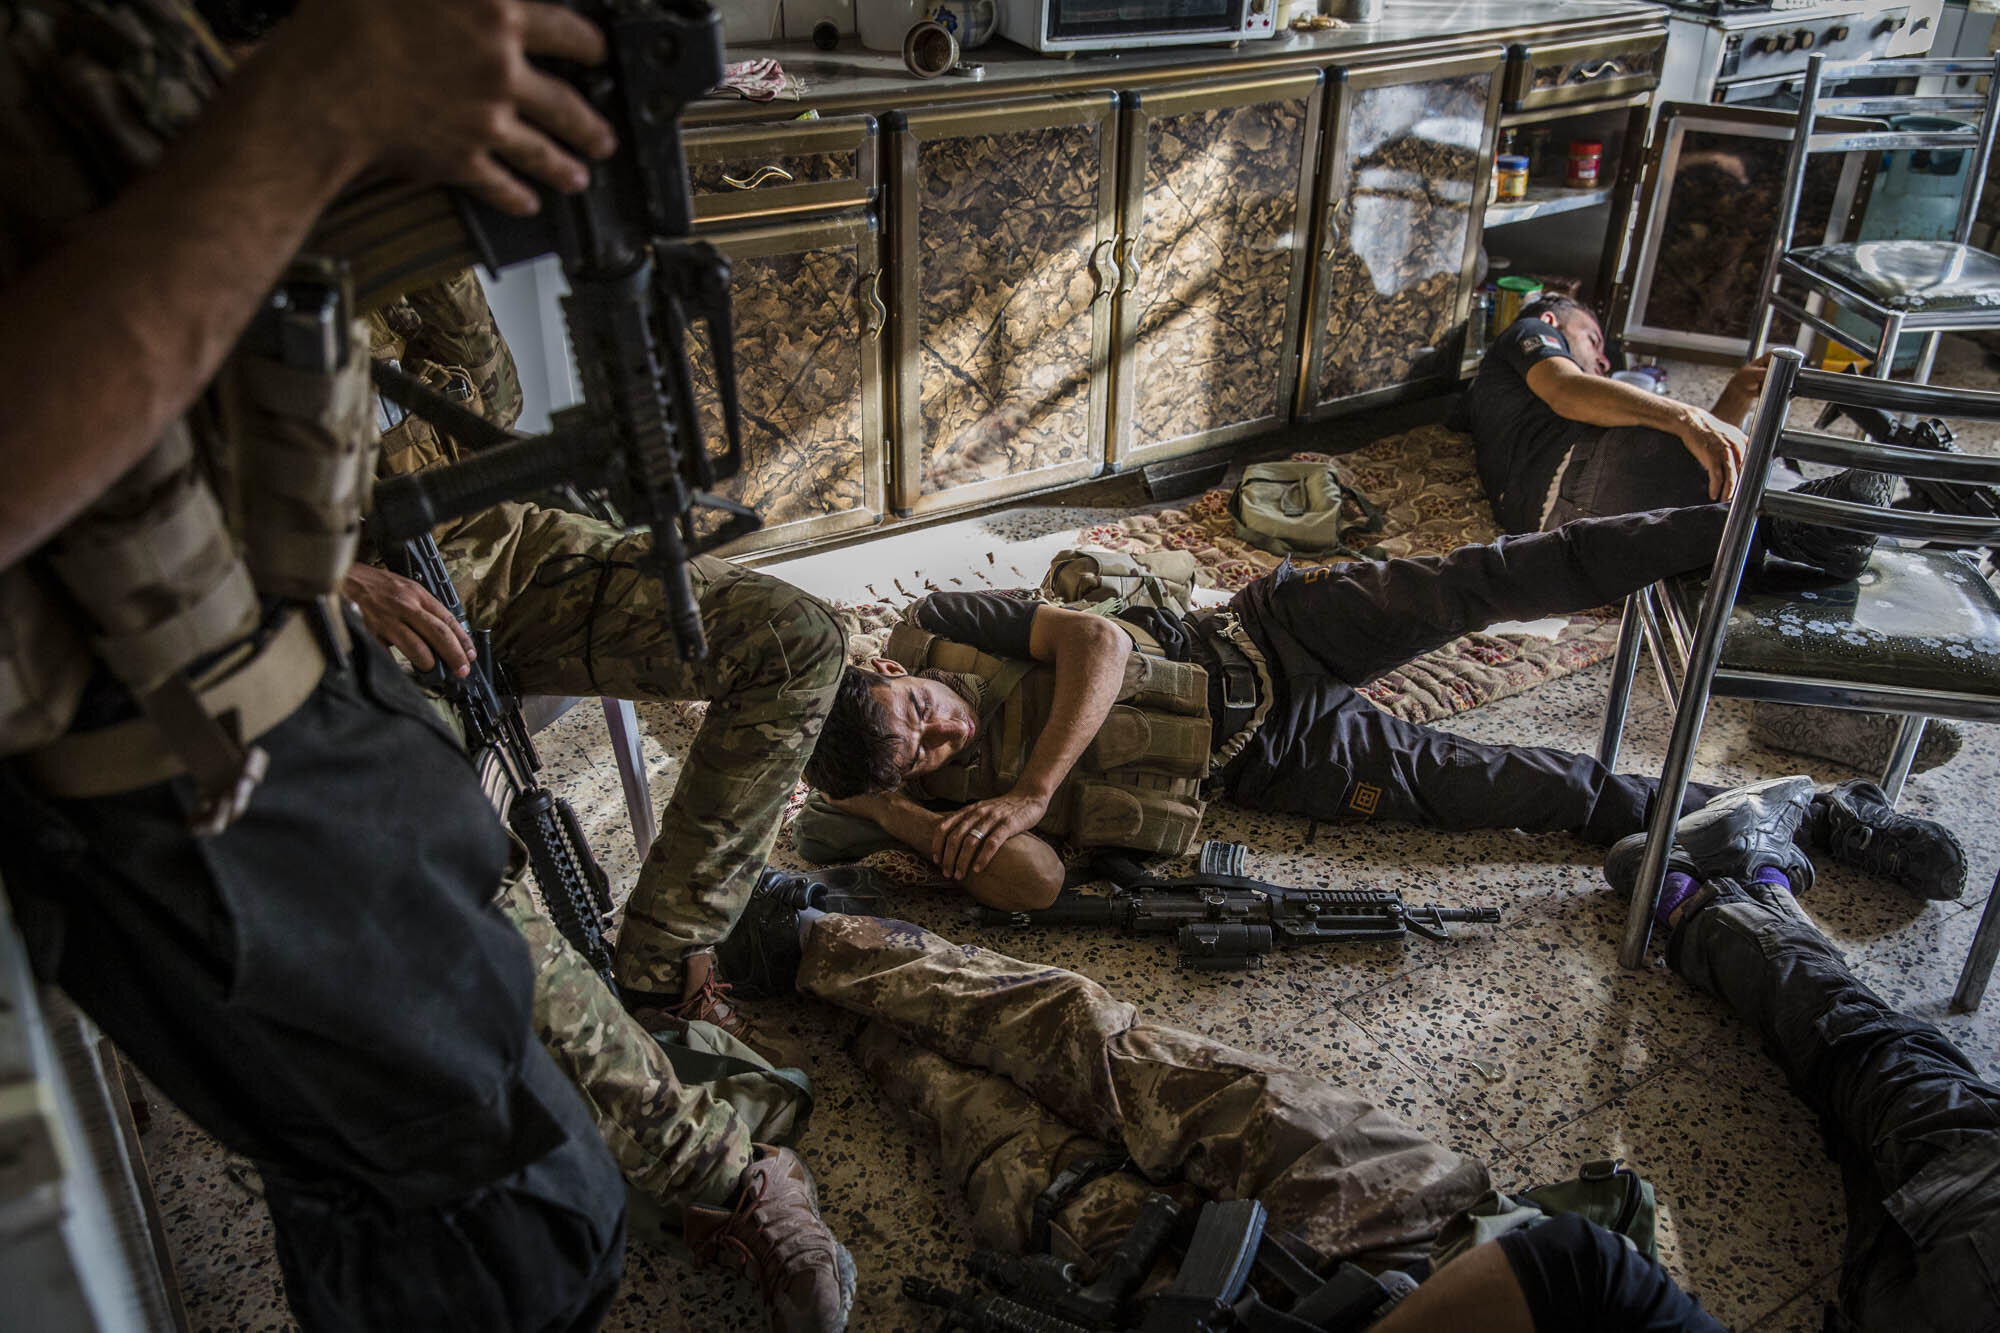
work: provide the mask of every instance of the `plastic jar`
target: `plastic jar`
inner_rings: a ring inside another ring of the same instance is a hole
[[[1600,168],[1603,146],[1601,142],[1577,140],[1570,143],[1566,174],[1566,184],[1571,188],[1595,188],[1599,184]]]
[[[1500,155],[1495,158],[1495,182],[1494,197],[1501,201],[1518,201],[1526,198],[1529,175],[1529,159],[1520,155]]]
[[[1495,336],[1519,319],[1522,308],[1537,298],[1545,285],[1538,279],[1521,275],[1508,275],[1496,281],[1496,310],[1493,320]]]

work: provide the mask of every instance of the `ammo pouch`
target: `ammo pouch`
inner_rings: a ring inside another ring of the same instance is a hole
[[[1346,539],[1351,532],[1370,533],[1381,531],[1385,521],[1383,511],[1342,479],[1332,463],[1282,461],[1248,465],[1228,502],[1237,537],[1275,555],[1383,557],[1381,547],[1353,548]],[[1365,515],[1359,527],[1347,527],[1342,511],[1343,499],[1352,499]]]
[[[1650,1260],[1657,1260],[1655,1196],[1653,1186],[1614,1158],[1586,1162],[1576,1179],[1533,1188],[1511,1197],[1492,1190],[1440,1230],[1429,1257],[1434,1270],[1472,1247],[1515,1230],[1539,1224],[1560,1213],[1573,1212],[1624,1237],[1628,1245]]]
[[[1049,601],[1111,615],[1131,607],[1148,607],[1185,614],[1190,610],[1199,562],[1190,551],[1162,550],[1129,553],[1094,547],[1063,550],[1054,558],[1040,588]]]
[[[244,557],[258,588],[269,595],[305,600],[335,592],[354,557],[359,543],[361,515],[372,486],[376,447],[376,399],[370,380],[365,330],[358,323],[350,327],[344,364],[330,371],[298,367],[266,356],[241,351],[225,371],[234,417],[234,473],[241,509]]]
[[[87,643],[73,624],[70,612],[24,561],[0,572],[0,757],[42,745],[63,734],[73,719],[94,667]]]
[[[1199,793],[1209,770],[1212,738],[1206,673],[1196,664],[1170,661],[1140,648],[1129,653],[1119,696],[1099,730],[1057,790],[1036,829],[1082,847],[1116,847],[1148,853],[1180,855],[1195,846],[1205,805]],[[891,633],[883,654],[913,671],[928,667],[975,676],[985,689],[980,728],[971,745],[938,770],[907,784],[916,797],[962,804],[1001,795],[1012,789],[1054,707],[1054,669],[1042,664],[1001,659],[929,633],[906,621]]]

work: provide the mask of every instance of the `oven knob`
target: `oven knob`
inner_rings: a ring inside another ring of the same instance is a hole
[[[1755,55],[1761,55],[1774,48],[1775,44],[1774,39],[1760,37],[1753,40],[1750,44],[1750,54]]]
[[[1809,50],[1813,48],[1816,42],[1816,34],[1809,30],[1802,29],[1795,34],[1797,50]]]
[[[1850,36],[1850,29],[1845,25],[1840,25],[1831,29],[1828,34],[1828,42],[1833,43],[1844,41]]]
[[[1885,18],[1876,30],[1877,35],[1892,34],[1900,31],[1906,24],[1908,18],[1899,15]]]
[[[1789,52],[1793,49],[1796,39],[1793,34],[1784,34],[1773,39],[1774,48],[1779,52]]]

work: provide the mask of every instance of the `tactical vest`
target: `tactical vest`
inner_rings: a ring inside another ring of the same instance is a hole
[[[521,415],[522,395],[515,364],[474,272],[468,268],[444,280],[417,288],[368,315],[372,356],[394,361],[435,391],[506,429]],[[421,417],[403,415],[381,431],[379,476],[394,476],[461,460],[460,449]]]
[[[1128,654],[1123,684],[1102,726],[1056,791],[1037,829],[1083,847],[1117,847],[1149,853],[1183,855],[1195,846],[1205,805],[1199,793],[1210,766],[1211,733],[1206,672],[1196,664],[1170,661],[1142,644]],[[1005,659],[927,632],[906,620],[892,631],[883,654],[912,672],[930,667],[977,677],[986,688],[978,731],[972,742],[937,770],[906,784],[918,798],[964,803],[1001,796],[1013,788],[1052,710],[1056,674],[1049,665]]]
[[[55,794],[84,796],[124,790],[181,770],[192,772],[209,798],[243,768],[249,742],[294,710],[318,681],[325,659],[296,613],[258,648],[223,655],[259,626],[265,596],[326,607],[353,557],[373,471],[376,439],[365,330],[359,321],[330,315],[326,322],[287,330],[293,348],[316,342],[316,357],[240,346],[194,409],[167,429],[146,456],[43,547],[0,574],[0,756],[25,755],[29,773]],[[212,98],[228,62],[195,17],[175,0],[73,0],[68,5],[9,7],[0,43],[0,114],[17,118],[3,136],[27,161],[34,190],[9,191],[0,236],[0,281],[5,283],[148,168]],[[100,662],[140,701],[146,721],[68,737],[87,680]],[[307,259],[287,276],[338,291],[339,265]]]

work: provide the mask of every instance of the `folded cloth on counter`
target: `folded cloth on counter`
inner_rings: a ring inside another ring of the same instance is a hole
[[[733,92],[747,100],[763,102],[780,99],[798,100],[802,94],[798,81],[784,72],[778,59],[762,58],[726,64],[723,80],[715,92]]]

